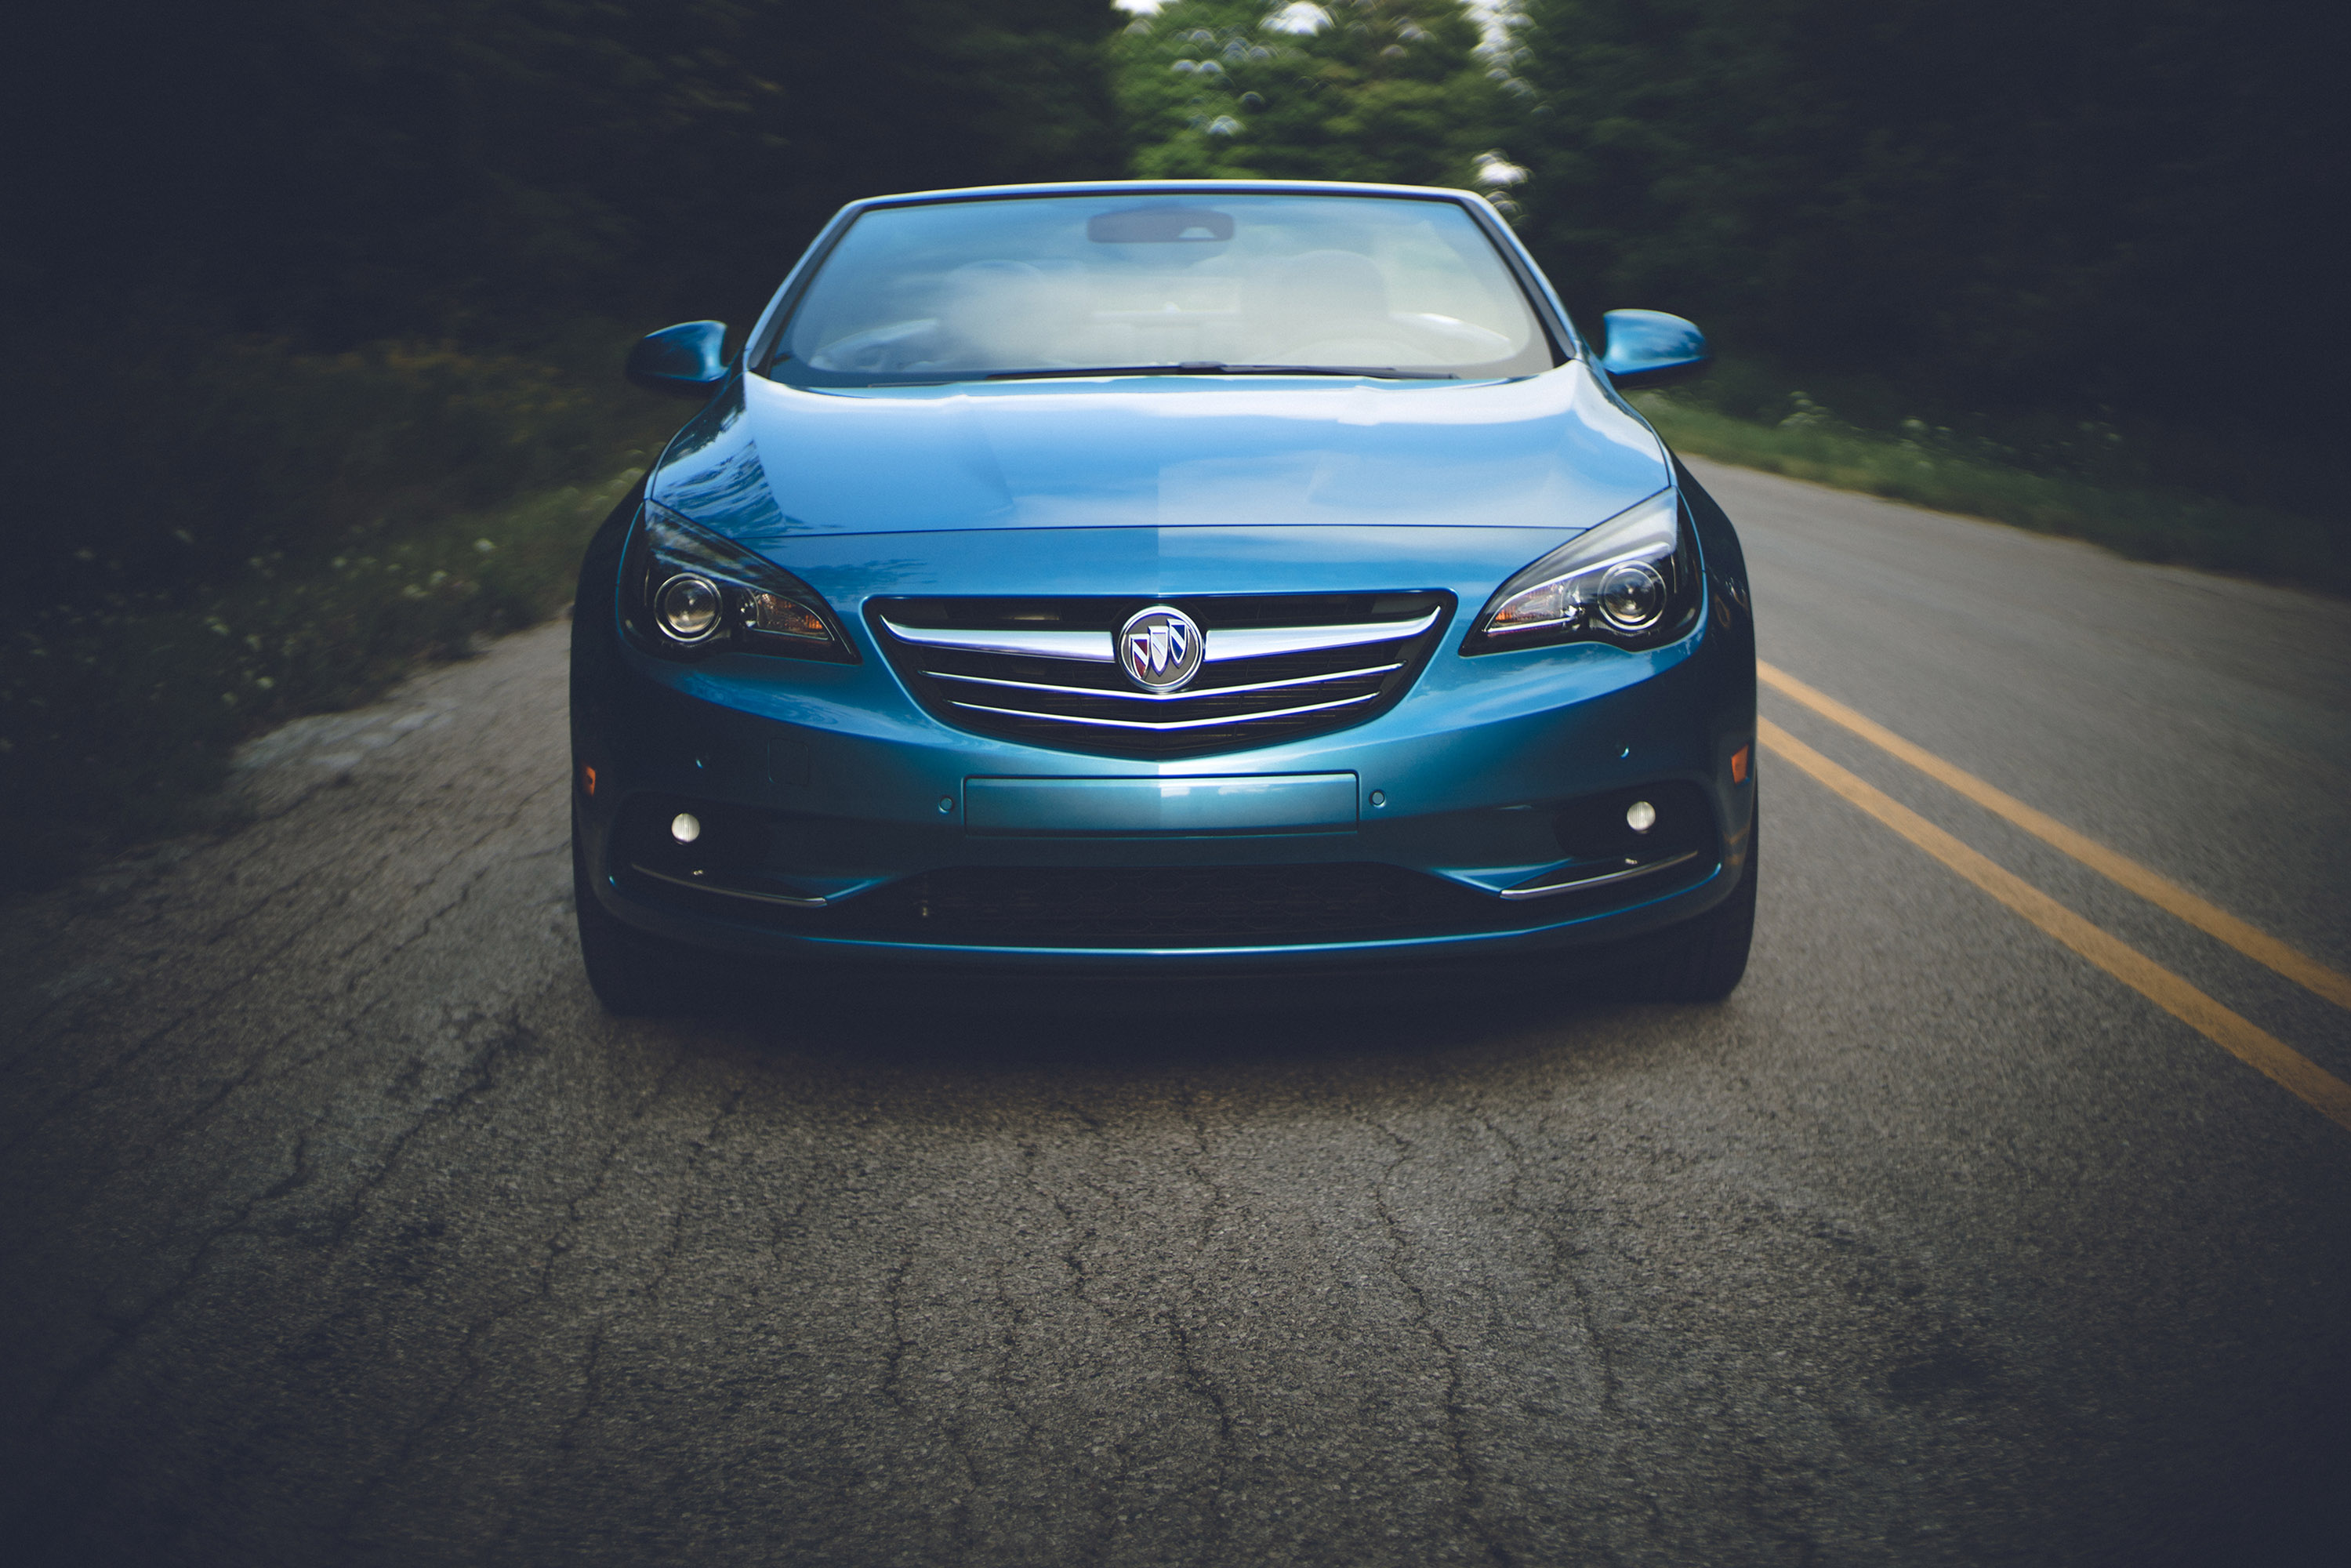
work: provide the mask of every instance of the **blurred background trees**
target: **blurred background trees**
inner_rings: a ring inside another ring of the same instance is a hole
[[[617,365],[631,336],[675,319],[717,316],[744,328],[810,237],[842,202],[880,191],[1122,173],[1127,158],[1103,61],[1123,16],[1098,0],[370,0],[324,5],[287,0],[87,0],[15,32],[1,104],[9,162],[0,312],[12,361],[0,386],[9,439],[0,521],[0,887],[39,881],[126,837],[176,830],[217,780],[228,743],[291,715],[363,697],[415,660],[561,608],[588,517],[549,493],[574,485],[591,497],[677,423],[678,409],[621,384]]]
[[[640,406],[602,372],[621,337],[674,317],[717,316],[745,326],[817,227],[843,202],[881,190],[1122,173],[1126,158],[1101,58],[1119,17],[1099,0],[872,0],[851,6],[750,0],[357,0],[342,6],[249,0],[196,5],[100,0],[77,13],[77,46],[45,57],[15,95],[5,306],[19,371],[6,380],[19,455],[41,468],[109,473],[108,551],[131,586],[229,570],[260,551],[332,541],[402,490],[482,505],[574,465],[612,462],[579,445],[612,440],[611,420],[580,419],[580,402],[615,413]],[[417,413],[406,343],[434,346],[433,383],[470,408],[472,419]],[[320,399],[342,409],[352,440],[321,450]],[[549,371],[595,365],[594,383],[549,386],[516,356]],[[135,412],[120,403],[126,369],[146,394]]]
[[[1133,172],[1142,178],[1290,178],[1466,186],[1473,177],[1478,156],[1501,132],[1506,106],[1479,51],[1479,25],[1458,0],[1328,0],[1328,4],[1267,4],[1265,0],[1176,0],[1131,25],[1114,50],[1117,98],[1134,143]]]
[[[1520,229],[1587,327],[1608,307],[1641,303],[1699,318],[1733,361],[1716,395],[1757,416],[1801,385],[1846,409],[2164,426],[2149,451],[2204,455],[2195,482],[2316,504],[2335,476],[2278,447],[2327,436],[2343,413],[2333,361],[2344,336],[2315,228],[2342,201],[2325,113],[2346,15],[2266,0],[2083,0],[2065,7],[2007,0],[1174,0],[1142,16],[1092,0],[376,0],[324,7],[285,0],[93,0],[14,53],[5,306],[21,370],[5,382],[23,461],[102,465],[152,542],[128,550],[175,582],[346,521],[401,468],[468,467],[470,452],[386,444],[385,429],[421,426],[381,371],[391,344],[433,344],[443,382],[477,357],[568,371],[628,329],[703,314],[746,322],[809,235],[841,202],[878,192],[1027,179],[1252,175],[1468,184],[1499,173]],[[267,453],[271,401],[317,402],[324,366],[273,370],[287,356],[350,356],[337,396],[364,423],[362,382],[383,392],[381,426],[329,464],[314,446]],[[150,400],[151,441],[124,442],[100,364],[190,394]],[[236,477],[195,475],[225,422],[255,453]],[[519,445],[566,425],[534,391]],[[496,441],[486,434],[471,500],[497,490]],[[578,454],[508,465],[517,484],[536,484]],[[478,413],[519,375],[486,369]]]
[[[1773,371],[1748,388],[1844,385],[1839,402],[2001,425],[2132,427],[2147,463],[2174,477],[2280,504],[2339,507],[2344,311],[2332,302],[2324,214],[2342,208],[2344,184],[2327,110],[2346,43],[2345,11],[2266,0],[1526,0],[1511,68],[1533,91],[1510,151],[1530,170],[1521,229],[1579,316],[1636,302],[1698,317],[1733,354],[1769,360]]]
[[[808,239],[841,203],[876,193],[1011,181],[1231,175],[1479,184],[1497,194],[1588,331],[1618,305],[1671,309],[1701,320],[1726,358],[1694,395],[1758,428],[1840,416],[1897,435],[1955,425],[2000,459],[2105,487],[2162,484],[2323,519],[2335,554],[2299,578],[2351,581],[2341,537],[2344,319],[2330,288],[2343,183],[2328,127],[2349,12],[2268,0],[88,0],[19,25],[0,102],[9,162],[0,298],[13,363],[0,382],[10,456],[0,515],[0,881],[35,877],[201,793],[227,740],[294,713],[361,695],[416,657],[561,606],[574,507],[545,499],[641,461],[678,413],[618,382],[628,338],[673,319],[714,316],[745,326]],[[2262,570],[2311,554],[2297,533],[2233,554],[2223,526],[2181,557]],[[2116,540],[2158,537],[2118,512]]]
[[[771,0],[359,0],[329,7],[285,0],[227,0],[199,6],[114,0],[83,8],[83,47],[40,74],[13,107],[40,164],[19,172],[37,240],[18,261],[45,298],[120,304],[127,294],[163,294],[238,332],[272,334],[319,349],[420,332],[509,343],[594,315],[756,307],[815,227],[842,202],[885,189],[1122,173],[1126,161],[1101,67],[1101,47],[1120,19],[1099,0],[862,0],[854,5]]]

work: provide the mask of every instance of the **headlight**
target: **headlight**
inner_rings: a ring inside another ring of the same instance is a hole
[[[686,658],[726,650],[856,663],[858,656],[820,596],[800,580],[746,549],[651,501],[645,503],[624,559],[622,588],[622,613],[641,645],[653,652]]]
[[[1699,603],[1699,567],[1691,529],[1684,524],[1677,492],[1669,488],[1569,541],[1506,580],[1475,622],[1460,651],[1471,654],[1570,642],[1602,641],[1630,648],[1656,646],[1687,632]]]

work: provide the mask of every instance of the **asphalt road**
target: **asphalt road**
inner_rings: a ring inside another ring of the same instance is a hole
[[[1614,1004],[1602,979],[1415,998],[1009,995],[977,1005],[906,987],[660,1023],[607,1020],[588,994],[570,934],[560,624],[418,680],[381,709],[301,723],[259,747],[246,778],[262,817],[233,837],[169,846],[1,915],[0,1538],[20,1563],[2162,1563],[2341,1562],[2351,1460],[2351,1134],[1771,752],[1759,769],[1770,821],[1754,966],[1729,1004],[1685,1009]],[[1766,661],[2332,967],[2351,967],[2351,604],[2109,558],[2087,548],[1732,470],[1702,467],[1749,541]],[[1767,691],[1765,714],[1793,736],[2338,1077],[2351,1077],[2351,1017],[1794,702]]]

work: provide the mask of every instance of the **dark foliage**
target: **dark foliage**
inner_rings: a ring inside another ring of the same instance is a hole
[[[1471,182],[1479,154],[1490,147],[1501,122],[1501,98],[1479,51],[1479,27],[1458,0],[1332,0],[1310,11],[1259,0],[1175,0],[1130,25],[1115,49],[1117,91],[1134,146],[1134,169],[1138,177],[1322,179],[1460,186]]]
[[[676,411],[621,387],[616,367],[629,336],[682,317],[748,321],[810,235],[843,201],[896,190],[1119,173],[1124,165],[1103,59],[1120,16],[1099,0],[366,0],[324,6],[283,0],[95,0],[20,36],[1,103],[10,165],[0,317],[14,363],[1,381],[13,462],[1,487],[0,883],[39,879],[123,833],[169,830],[217,773],[226,741],[290,713],[360,696],[411,659],[558,607],[570,508],[526,507],[496,527],[484,515],[566,483],[604,486]]]
[[[891,190],[1119,172],[1123,163],[1098,56],[1117,18],[1101,0],[374,0],[329,6],[263,0],[191,5],[147,2],[83,6],[87,70],[49,72],[16,107],[43,157],[18,214],[40,238],[25,277],[49,302],[155,294],[196,305],[229,327],[330,350],[388,337],[441,334],[498,343],[580,318],[751,309],[824,216],[844,201]]]
[[[1098,0],[96,0],[18,25],[0,112],[9,158],[0,285],[10,466],[0,484],[0,881],[37,878],[110,841],[173,827],[237,735],[293,713],[364,695],[414,657],[560,606],[561,564],[583,511],[554,486],[601,493],[675,410],[622,390],[611,370],[631,334],[683,317],[747,320],[805,241],[842,201],[888,191],[1136,172],[1494,182],[1581,318],[1640,304],[1698,317],[1730,357],[1690,407],[1828,441],[1825,410],[1887,439],[2121,497],[2183,486],[2341,527],[2344,318],[2321,277],[2342,183],[2326,131],[2346,14],[2273,0],[1938,4],[1916,0],[1530,0],[1508,57],[1483,55],[1458,0],[1180,1],[1138,24]],[[2218,549],[2241,513],[2205,508],[2185,559],[2268,564],[2279,552]],[[2330,578],[2298,528],[2281,529],[2302,579]]]
[[[2207,429],[2199,477],[2253,499],[2335,507],[2333,463],[2298,459],[2298,481],[2271,472],[2289,444],[2260,439],[2263,430],[2336,447],[2346,314],[2331,304],[2327,215],[2342,204],[2329,124],[2346,14],[2278,0],[2085,0],[2068,5],[1992,0],[1529,0],[1516,65],[1538,107],[1511,150],[1531,170],[1523,227],[1581,314],[1637,303],[1699,316],[1730,349],[1770,360],[1818,394],[1825,377],[1901,387],[1910,413],[1949,417],[1970,410],[2074,408],[2167,430]],[[2232,471],[2227,446],[2249,454]]]
[[[23,502],[59,470],[106,473],[107,553],[130,588],[207,577],[262,551],[321,541],[405,486],[389,468],[465,469],[464,506],[547,482],[549,463],[591,477],[577,451],[550,452],[537,406],[515,405],[511,430],[493,434],[478,403],[453,419],[520,449],[502,465],[421,438],[442,415],[415,413],[360,371],[262,363],[417,340],[480,353],[577,361],[585,320],[646,329],[684,315],[747,321],[816,227],[843,201],[895,189],[1117,172],[1123,164],[1099,55],[1116,18],[1100,0],[896,0],[860,5],[622,0],[391,0],[322,8],[279,0],[233,0],[216,6],[120,4],[89,9],[85,58],[107,69],[43,75],[18,103],[28,156],[9,265],[16,450],[33,471],[8,490],[7,532],[19,560],[62,566]],[[528,405],[579,401],[580,385],[529,389],[514,382]],[[351,404],[340,423],[308,405],[318,396]],[[618,402],[617,379],[584,393]]]

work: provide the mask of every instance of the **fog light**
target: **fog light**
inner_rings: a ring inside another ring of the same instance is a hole
[[[1654,806],[1646,800],[1637,800],[1628,807],[1625,813],[1626,825],[1635,833],[1646,834],[1657,821],[1657,813]]]
[[[693,842],[701,835],[702,826],[697,818],[691,814],[683,812],[676,815],[670,825],[670,830],[674,840],[681,844]]]

